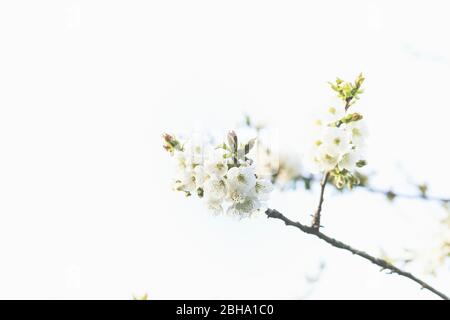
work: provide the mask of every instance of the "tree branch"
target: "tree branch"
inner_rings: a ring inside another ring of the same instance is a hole
[[[346,250],[365,259],[382,268],[382,270],[390,270],[391,272],[407,278],[419,284],[423,289],[427,289],[445,300],[449,300],[449,297],[424,282],[413,275],[398,268],[392,264],[382,259],[374,257],[363,251],[358,250],[342,242],[328,236],[320,232],[318,229],[304,225],[298,222],[294,222],[286,217],[278,211],[273,209],[267,209],[265,213],[270,218],[278,219],[284,222],[288,226],[293,226],[308,234],[313,235],[335,247],[341,249]]]
[[[326,172],[323,177],[322,181],[321,182],[321,190],[320,194],[319,203],[315,213],[313,217],[312,228],[319,230],[320,226],[320,222],[321,216],[322,206],[324,199],[324,193],[325,189],[329,176],[329,172]]]
[[[370,193],[380,194],[392,199],[397,198],[409,199],[414,200],[414,199],[419,200],[430,201],[444,203],[450,203],[450,198],[446,197],[441,197],[425,194],[412,194],[402,193],[392,190],[386,190],[373,187],[369,185],[355,185],[355,188],[359,188],[364,190]],[[317,177],[313,175],[306,176],[298,175],[291,180],[295,183],[300,182],[306,182],[309,184],[319,181]]]
[[[420,194],[408,194],[400,193],[390,190],[386,191],[386,190],[379,189],[369,186],[360,186],[361,188],[365,188],[368,192],[380,194],[384,195],[388,197],[396,198],[415,199],[422,200],[426,200],[444,203],[449,202],[450,202],[450,198],[432,196]]]

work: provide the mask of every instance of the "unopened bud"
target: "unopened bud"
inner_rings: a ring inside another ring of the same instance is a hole
[[[236,133],[234,132],[236,131],[230,131],[228,134],[227,139],[228,137],[228,143],[232,150],[234,150],[236,149],[238,145],[237,142],[238,142]]]
[[[388,191],[386,194],[386,196],[389,201],[393,201],[396,197],[397,195],[392,191]]]
[[[366,164],[367,166],[367,161],[365,160],[359,160],[356,164],[356,166],[360,168],[365,166]]]
[[[345,185],[346,181],[345,182],[345,178],[344,176],[339,174],[335,178],[335,184],[338,189],[342,189]]]
[[[358,121],[364,118],[363,117],[361,114],[357,113],[353,113],[352,116],[352,121]]]
[[[163,147],[164,149],[172,154],[176,150],[180,150],[183,148],[175,137],[169,134],[165,133],[166,134],[163,134],[164,143]]]
[[[347,115],[339,121],[342,123],[346,123],[355,122],[360,120],[364,118],[363,117],[361,114],[357,113],[352,113]]]

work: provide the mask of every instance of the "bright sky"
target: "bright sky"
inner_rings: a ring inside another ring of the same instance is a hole
[[[308,124],[313,113],[327,106],[331,93],[326,83],[338,76],[350,80],[362,71],[366,77],[366,91],[357,107],[367,120],[370,131],[368,172],[377,172],[376,185],[414,192],[407,182],[429,182],[432,195],[449,196],[447,166],[450,161],[448,140],[450,135],[448,91],[450,64],[448,1],[186,1],[73,1],[2,1],[0,5],[0,237],[2,261],[0,265],[0,298],[106,298],[129,299],[134,294],[148,293],[151,299],[182,298],[280,298],[427,299],[436,297],[404,278],[379,272],[379,268],[284,225],[262,217],[244,220],[210,216],[200,201],[171,192],[170,182],[174,172],[168,157],[161,148],[161,132],[187,133],[200,129],[219,134],[233,128],[245,112],[266,123],[278,134],[281,147],[300,154],[305,151]],[[395,256],[407,248],[428,248],[443,210],[439,206],[415,201],[399,201],[393,206],[378,196],[358,191],[341,196],[329,191],[323,208],[325,232],[377,256],[381,249]],[[302,222],[309,222],[319,194],[300,191],[273,194],[269,205]],[[421,265],[405,267],[450,294],[449,265],[440,268],[436,277],[424,275]],[[326,266],[311,294],[305,276],[314,276],[322,260]]]

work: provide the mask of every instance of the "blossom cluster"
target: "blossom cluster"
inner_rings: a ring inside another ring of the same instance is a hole
[[[349,109],[359,97],[359,95],[362,91],[360,88],[364,78],[360,75],[354,84],[345,83],[341,80],[337,79],[335,84],[331,84],[333,89],[338,93],[337,103],[326,110],[315,122],[314,138],[308,154],[308,158],[312,170],[316,172],[322,172],[326,174],[330,174],[338,188],[346,186],[351,187],[359,183],[355,170],[359,167],[365,166],[366,162],[364,158],[365,142],[367,135],[367,131],[363,116],[359,113],[350,113]]]
[[[254,147],[256,141],[253,139],[244,144],[239,144],[237,134],[230,132],[225,142],[215,147],[209,143],[199,142],[192,139],[182,142],[171,135],[164,134],[164,148],[173,156],[177,170],[177,175],[174,185],[175,190],[183,192],[188,196],[195,195],[204,200],[207,207],[215,213],[225,212],[241,216],[249,216],[258,211],[265,209],[265,204],[273,187],[270,180],[257,175],[255,163],[248,158],[250,150]]]

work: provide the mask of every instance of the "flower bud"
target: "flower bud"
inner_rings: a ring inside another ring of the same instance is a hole
[[[229,145],[232,150],[236,150],[238,145],[237,135],[236,135],[235,131],[230,131],[227,136],[228,142]]]
[[[358,121],[364,118],[363,117],[361,114],[357,113],[353,113],[352,116],[351,121]]]
[[[164,141],[163,148],[167,151],[172,154],[176,150],[180,150],[182,149],[181,145],[177,139],[173,136],[169,134],[165,133],[163,136]]]
[[[356,166],[360,168],[365,166],[366,164],[367,166],[367,161],[365,160],[359,160],[356,164]]]
[[[355,122],[360,120],[364,118],[363,117],[361,114],[357,113],[352,113],[347,115],[338,122],[342,123],[346,123]]]

